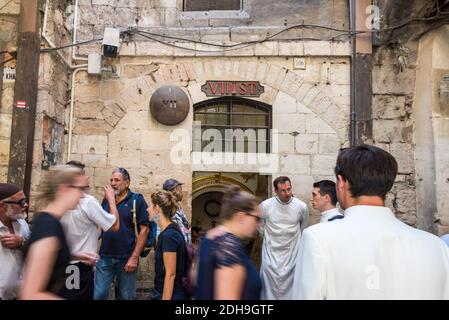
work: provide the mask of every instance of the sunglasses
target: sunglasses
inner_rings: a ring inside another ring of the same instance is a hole
[[[5,200],[1,201],[1,202],[9,204],[17,204],[21,206],[21,207],[25,207],[28,203],[26,198],[22,198],[22,199],[15,201],[9,200]]]
[[[256,218],[256,221],[259,222],[260,222],[262,218],[260,216],[245,212],[245,214],[246,214],[255,218]]]
[[[89,186],[83,186],[69,185],[69,187],[79,189],[81,191],[85,192],[89,191]]]

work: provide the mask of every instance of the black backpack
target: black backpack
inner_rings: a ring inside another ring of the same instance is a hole
[[[193,296],[196,279],[196,268],[198,257],[198,252],[196,248],[192,244],[188,243],[184,240],[184,236],[176,223],[174,223],[173,229],[177,230],[181,234],[185,247],[186,254],[185,271],[184,275],[181,278],[181,282],[184,289],[190,296]]]

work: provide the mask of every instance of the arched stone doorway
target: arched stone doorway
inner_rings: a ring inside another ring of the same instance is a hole
[[[195,173],[196,177],[194,177],[192,185],[192,225],[195,226],[200,227],[204,232],[216,225],[220,221],[219,211],[221,204],[221,198],[227,186],[236,185],[242,189],[252,194],[255,194],[254,190],[235,178],[225,174],[220,173],[208,174]]]
[[[269,195],[269,186],[271,182],[271,177],[254,173],[217,173],[211,174],[207,172],[196,172],[194,175],[192,189],[192,227],[200,229],[200,236],[202,236],[211,228],[220,222],[220,210],[222,197],[226,187],[233,185],[237,185],[243,190],[253,194],[261,200],[266,199]],[[256,265],[260,267],[262,238],[257,233],[254,238],[245,242],[247,251]]]

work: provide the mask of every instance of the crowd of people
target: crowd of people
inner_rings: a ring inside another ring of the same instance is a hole
[[[112,295],[121,300],[135,299],[139,260],[153,248],[155,268],[154,284],[149,299],[160,300],[236,300],[347,299],[449,299],[449,253],[448,236],[439,237],[402,223],[385,204],[386,196],[393,186],[398,170],[397,162],[391,154],[375,146],[362,145],[340,150],[335,167],[336,182],[324,180],[313,183],[310,205],[321,213],[320,223],[309,226],[309,210],[307,204],[293,196],[291,179],[283,175],[273,180],[274,196],[261,202],[253,195],[235,186],[228,187],[222,198],[219,224],[201,237],[199,229],[190,225],[181,204],[183,197],[182,183],[170,178],[147,199],[130,189],[131,177],[125,168],[116,168],[112,173],[109,185],[104,187],[104,198],[101,204],[89,193],[89,178],[82,163],[75,161],[51,168],[39,185],[39,192],[36,196],[38,212],[34,215],[31,231],[26,220],[28,203],[23,191],[13,184],[0,184],[0,299],[42,299],[105,300]],[[260,272],[256,268],[245,247],[245,242],[258,233],[263,237]],[[153,233],[157,239],[154,244],[150,240]]]

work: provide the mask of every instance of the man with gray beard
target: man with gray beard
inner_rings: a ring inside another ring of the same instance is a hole
[[[94,300],[106,300],[108,297],[108,292],[111,285],[116,277],[116,298],[119,300],[131,300],[134,298],[139,257],[145,246],[149,231],[149,216],[147,212],[148,205],[141,194],[132,192],[129,188],[131,179],[127,170],[121,167],[113,171],[111,179],[111,186],[114,191],[116,206],[119,214],[120,224],[118,232],[107,231],[103,233],[102,241],[100,249],[100,261],[97,263],[94,284]],[[109,213],[111,211],[108,201],[104,199],[102,205],[103,209]]]
[[[21,249],[30,235],[30,231],[27,222],[24,220],[27,216],[26,212],[28,205],[26,198],[22,190],[18,187],[12,184],[0,183],[0,259],[1,263],[0,274],[0,300],[14,299],[17,298],[18,290],[20,286],[20,277],[22,262],[22,254]]]

